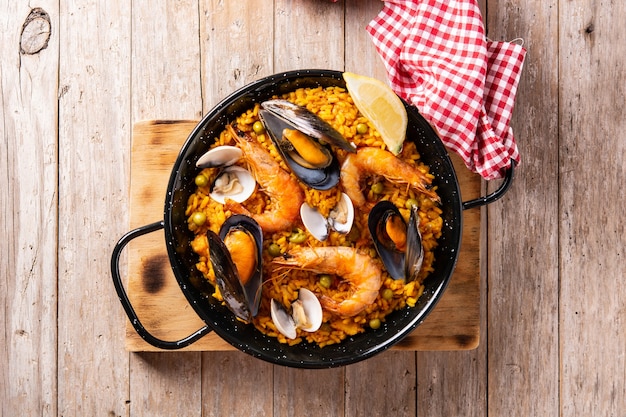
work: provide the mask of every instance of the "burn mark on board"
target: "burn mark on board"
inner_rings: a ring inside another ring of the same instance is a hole
[[[159,292],[164,287],[168,262],[168,257],[164,253],[146,258],[143,262],[143,268],[141,273],[142,277],[142,284],[144,289],[147,293],[154,294]]]

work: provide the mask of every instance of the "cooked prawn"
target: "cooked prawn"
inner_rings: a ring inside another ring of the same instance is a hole
[[[349,154],[342,165],[340,182],[343,188],[346,193],[357,207],[363,207],[366,203],[366,198],[361,191],[360,184],[362,178],[369,174],[380,175],[394,183],[405,183],[431,198],[432,200],[439,201],[437,194],[426,187],[432,182],[430,178],[416,167],[411,165],[395,156],[390,152],[379,148],[371,147],[363,147],[358,149],[355,154]]]
[[[303,247],[293,249],[284,256],[275,258],[273,262],[280,265],[311,271],[317,273],[325,273],[336,274],[349,283],[353,293],[341,302],[326,296],[320,297],[320,302],[325,309],[333,313],[346,317],[355,316],[374,303],[377,297],[382,284],[382,272],[380,266],[369,256],[358,252],[355,248],[347,247]]]
[[[237,132],[233,126],[227,125],[228,130],[243,152],[243,156],[261,189],[270,199],[272,204],[272,209],[259,214],[252,214],[241,204],[227,199],[225,203],[225,209],[238,214],[245,214],[255,219],[264,231],[269,233],[289,229],[298,217],[300,208],[304,200],[304,192],[297,182],[288,172],[281,168],[278,162],[251,136],[241,131]]]

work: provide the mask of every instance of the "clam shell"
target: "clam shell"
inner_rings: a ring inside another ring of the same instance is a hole
[[[354,206],[351,199],[346,193],[342,193],[339,201],[336,207],[332,210],[328,220],[330,227],[339,233],[346,234],[350,232],[354,221]]]
[[[301,205],[300,212],[301,219],[305,227],[311,234],[314,237],[318,240],[323,242],[328,238],[329,234],[327,219],[317,210],[309,205],[306,202]]]
[[[306,229],[319,241],[325,241],[328,237],[331,229],[343,234],[349,233],[352,227],[354,220],[354,207],[351,200],[347,194],[342,193],[341,198],[335,208],[331,212],[328,218],[324,217],[318,210],[308,205],[306,202],[301,205],[300,212],[301,219]]]
[[[240,203],[248,199],[254,192],[256,188],[256,180],[250,172],[243,167],[232,165],[225,168],[218,174],[211,187],[210,197],[214,200],[224,205],[226,198],[233,200]],[[221,176],[231,174],[237,177],[238,180],[242,187],[242,191],[232,192],[224,192],[214,186],[215,184]]]
[[[296,339],[298,328],[308,332],[315,332],[320,328],[323,318],[323,314],[321,304],[313,292],[305,288],[300,288],[297,300],[292,303],[290,313],[284,305],[274,299],[271,300],[270,313],[273,322],[279,332],[289,339]]]
[[[311,291],[305,288],[300,288],[299,291],[298,301],[302,303],[302,307],[307,319],[305,323],[299,322],[295,320],[297,327],[308,332],[316,332],[321,326],[323,318],[323,313],[321,303],[315,294]]]
[[[197,168],[210,168],[223,167],[233,165],[241,158],[243,154],[242,150],[237,147],[224,145],[225,146],[219,146],[211,149],[200,157],[196,163]]]

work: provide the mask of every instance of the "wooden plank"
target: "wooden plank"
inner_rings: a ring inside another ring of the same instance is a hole
[[[200,30],[201,50],[203,109],[205,114],[220,101],[239,88],[250,82],[273,73],[274,6],[273,1],[263,0],[246,0],[238,1],[236,7],[231,3],[220,0],[205,0],[200,3],[201,11]]]
[[[124,323],[117,298],[111,284],[109,261],[113,238],[123,232],[128,223],[124,206],[127,201],[130,127],[129,74],[131,50],[128,40],[130,24],[130,2],[115,2],[103,7],[96,1],[66,2],[61,5],[58,32],[62,42],[59,73],[59,218],[58,347],[58,414],[66,416],[103,414],[122,415],[127,414],[128,384],[128,355],[123,355],[123,340],[112,336]]]
[[[274,368],[274,416],[281,417],[300,416],[304,417],[327,416],[344,416],[344,401],[345,385],[344,370],[340,368],[315,370],[298,369],[276,366]]]
[[[310,69],[314,68],[340,70],[344,68],[344,11],[341,2],[333,3],[322,1],[311,1],[299,2],[296,8],[292,0],[275,0],[274,72],[302,69]]]
[[[57,416],[57,257],[58,205],[57,166],[58,146],[56,132],[58,112],[56,92],[59,54],[58,2],[43,1],[38,3],[39,11],[22,2],[2,2],[3,17],[0,21],[0,52],[2,59],[0,94],[2,105],[2,117],[0,123],[0,182],[3,193],[0,203],[0,229],[5,233],[0,242],[0,302],[2,309],[0,325],[0,415]]]
[[[366,30],[366,27],[369,23],[380,11],[385,4],[379,0],[345,0],[346,17],[345,22],[346,27],[345,48],[345,70],[372,77],[387,82],[386,69],[369,35]]]
[[[624,284],[626,236],[622,215],[626,198],[626,113],[625,109],[626,85],[626,52],[623,24],[626,13],[626,3],[616,1],[599,3],[589,0],[559,1],[559,15],[569,18],[561,20],[559,31],[559,69],[563,87],[560,91],[559,131],[560,147],[559,159],[560,209],[560,257],[559,261],[561,301],[559,307],[559,324],[561,359],[561,415],[624,415],[626,407],[626,288]]]
[[[239,351],[215,351],[202,353],[202,416],[274,416],[276,407],[273,397],[274,382],[273,365],[261,361]]]
[[[394,351],[388,351],[372,358],[346,367],[346,391],[345,396],[346,410],[345,417],[370,416],[390,416],[405,417],[417,415],[416,405],[417,401],[416,395],[417,371],[414,352]]]
[[[516,99],[516,104],[511,124],[523,158],[514,182],[506,198],[488,208],[488,345],[488,415],[505,415],[513,412],[517,415],[559,415],[559,347],[558,322],[559,278],[557,263],[559,251],[558,162],[559,147],[557,126],[558,90],[558,32],[559,16],[553,2],[526,0],[518,3],[513,11],[509,5],[496,1],[487,1],[489,37],[494,40],[510,40],[521,36],[528,51]]]
[[[199,118],[202,112],[200,73],[199,16],[198,1],[183,1],[154,3],[147,1],[133,1],[131,40],[133,53],[131,73],[132,91],[131,108],[132,120],[136,121],[161,115],[167,118]],[[202,361],[199,353],[160,353],[130,355],[130,415],[163,416],[186,415],[198,415],[202,407],[201,372]],[[159,216],[150,217],[138,207],[138,211],[130,211],[132,224],[140,224],[150,218],[157,220]],[[164,249],[162,235],[147,237],[143,244],[151,242],[158,248]],[[129,261],[135,257],[137,248],[131,244],[128,251]],[[164,152],[168,144],[153,144],[157,150],[162,146]],[[131,174],[131,196],[134,191],[134,179]],[[165,193],[159,196],[162,205]],[[131,173],[137,168],[131,163]],[[182,297],[179,291],[175,296]]]

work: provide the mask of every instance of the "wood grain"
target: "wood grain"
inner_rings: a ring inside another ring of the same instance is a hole
[[[55,91],[59,66],[59,33],[54,32],[42,50],[36,34],[22,27],[44,13],[58,29],[58,4],[43,1],[40,11],[32,10],[24,4],[11,2],[2,5],[3,15],[0,24],[0,52],[2,56],[0,91],[2,102],[2,117],[0,121],[0,184],[2,191],[0,202],[0,229],[5,234],[0,243],[0,303],[2,309],[0,324],[0,415],[10,415],[15,410],[24,410],[25,415],[55,416],[57,412],[57,289],[58,183],[57,165],[58,145],[56,136],[58,109]],[[24,46],[30,53],[18,53]],[[33,42],[40,45],[31,50]]]
[[[489,314],[487,324],[489,358],[487,363],[489,385],[488,406],[489,414],[502,415],[513,409],[524,415],[559,415],[559,352],[558,321],[559,273],[557,265],[559,253],[558,147],[557,112],[546,109],[557,109],[559,104],[556,94],[558,82],[557,41],[557,11],[551,2],[525,1],[519,4],[520,9],[533,9],[537,14],[514,13],[501,2],[487,1],[489,37],[495,40],[509,40],[522,36],[529,53],[520,82],[512,128],[518,141],[522,158],[513,186],[507,196],[501,201],[488,208],[488,234],[487,307]],[[544,398],[540,403],[534,400],[539,397]]]
[[[624,415],[626,408],[626,294],[624,283],[626,275],[626,234],[622,216],[626,194],[626,117],[624,109],[626,102],[626,47],[623,30],[614,29],[623,25],[626,8],[625,2],[592,3],[577,0],[562,3],[560,13],[571,17],[559,27],[560,78],[567,81],[570,87],[562,90],[559,96],[560,103],[559,122],[560,151],[558,155],[560,200],[559,223],[560,273],[559,334],[561,361],[561,402],[563,415],[589,415],[612,416]]]
[[[58,413],[65,416],[78,415],[93,415],[104,412],[120,415],[126,413],[128,381],[128,356],[114,356],[109,353],[123,348],[123,341],[108,336],[113,329],[123,325],[123,317],[115,313],[118,303],[111,286],[109,265],[99,255],[111,249],[111,236],[121,232],[117,219],[125,219],[123,205],[127,195],[128,163],[128,141],[131,133],[129,92],[130,82],[130,45],[124,41],[128,36],[130,9],[125,2],[110,4],[105,11],[94,0],[77,3],[67,2],[60,7],[58,32],[63,42],[59,63],[59,118],[58,122],[59,150],[58,287]]]
[[[413,416],[622,416],[626,407],[626,295],[624,258],[625,232],[620,216],[625,198],[625,79],[624,2],[588,0],[510,1],[480,0],[490,39],[505,40],[522,37],[528,52],[511,124],[521,150],[522,161],[509,194],[482,213],[479,347],[461,351],[392,350],[348,367],[321,371],[280,368],[235,351],[129,353],[125,348],[125,317],[110,280],[109,263],[113,243],[130,228],[132,129],[135,122],[154,119],[195,121],[233,90],[262,76],[294,68],[321,67],[350,70],[384,79],[385,71],[364,28],[385,4],[378,0],[278,0],[129,2],[3,0],[0,4],[0,95],[2,102],[0,154],[0,227],[4,232],[0,252],[0,416],[167,415],[201,416],[388,415]],[[24,26],[36,6],[46,11],[51,26]],[[128,274],[133,245],[122,258],[122,270]]]

